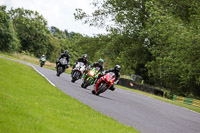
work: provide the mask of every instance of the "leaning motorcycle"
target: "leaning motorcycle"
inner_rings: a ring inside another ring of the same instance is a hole
[[[88,72],[83,80],[83,84],[82,82],[81,87],[86,88],[94,83],[95,81],[98,77],[98,76],[101,72],[100,73],[100,68],[98,67],[94,68],[93,68],[88,71],[90,72]]]
[[[116,76],[113,72],[109,72],[111,73],[108,73],[100,78],[97,82],[95,88],[92,92],[93,94],[98,95],[99,95],[99,94],[104,92],[108,89],[114,84],[114,79],[115,81]]]
[[[46,61],[46,58],[41,58],[40,61],[40,67],[43,67]]]
[[[72,78],[71,82],[75,82],[76,80],[81,79],[82,76],[84,71],[85,71],[86,67],[84,64],[85,63],[79,62],[78,62],[72,71],[72,76],[71,74]]]
[[[59,75],[64,72],[66,68],[66,67],[68,64],[67,60],[65,58],[61,58],[58,62],[56,66],[57,74],[57,76],[61,76]]]

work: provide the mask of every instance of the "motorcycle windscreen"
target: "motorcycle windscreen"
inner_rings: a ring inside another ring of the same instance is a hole
[[[97,67],[95,69],[95,75],[101,70],[99,69],[101,68]]]
[[[68,62],[67,61],[65,58],[62,58],[59,60],[62,65],[67,65]]]
[[[109,74],[108,82],[109,81],[114,78],[116,77],[115,73],[111,72],[107,73]]]
[[[76,68],[80,68],[84,66],[85,66],[83,62],[79,62],[76,64]]]
[[[85,66],[83,62],[78,62],[75,68],[77,70],[84,71],[85,70]]]
[[[46,61],[46,59],[45,58],[41,58],[41,61]]]

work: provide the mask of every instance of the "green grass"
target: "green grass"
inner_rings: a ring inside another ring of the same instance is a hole
[[[39,58],[37,58],[33,56],[28,55],[20,53],[4,53],[0,52],[0,56],[1,56],[9,58],[20,61],[24,61],[29,63],[34,64],[39,66],[40,65],[39,62]],[[56,64],[48,61],[48,59],[43,67],[48,69],[55,70],[56,70],[55,68]],[[71,69],[73,68],[69,67],[70,68],[66,69],[65,73],[71,74],[69,73],[71,73]]]
[[[116,87],[132,91],[138,93],[151,97],[162,101],[165,102],[173,104],[179,106],[192,110],[196,112],[200,113],[200,108],[192,105],[190,105],[183,103],[178,102],[162,97],[158,96],[148,93],[133,89],[129,89],[129,88],[118,85]]]
[[[0,58],[0,133],[31,133],[35,132],[46,133],[65,133],[70,132],[78,133],[82,132],[89,133],[93,132],[97,133],[100,132],[102,133],[109,132],[109,133],[114,132],[114,133],[119,132],[125,133],[129,132],[134,133],[139,131],[131,127],[121,124],[113,119],[93,110],[88,106],[81,103],[77,100],[65,94],[55,87],[51,86],[47,81],[30,67],[25,65]]]

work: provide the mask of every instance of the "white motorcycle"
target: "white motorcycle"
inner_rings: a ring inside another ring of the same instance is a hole
[[[75,67],[72,71],[72,76],[71,74],[72,80],[70,81],[74,83],[76,80],[81,79],[82,76],[84,71],[85,71],[86,67],[84,64],[85,63],[79,62],[78,62]]]

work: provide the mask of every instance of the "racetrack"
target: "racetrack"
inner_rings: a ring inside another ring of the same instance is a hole
[[[82,80],[77,81],[74,83],[71,82],[71,76],[67,74],[63,74],[59,77],[56,76],[56,72],[48,69],[42,68],[35,66],[38,70],[57,86],[61,90],[65,93],[77,99],[83,103],[88,105],[94,109],[103,113],[104,114],[112,117],[121,123],[135,127],[143,133],[200,133],[200,114],[197,113],[184,108],[167,103],[145,96],[144,95],[121,89],[118,88],[113,92],[109,90],[99,96],[96,96],[91,93],[93,86],[91,86],[86,89],[80,87]]]
[[[77,99],[83,103],[88,105],[92,108],[108,116],[112,117],[118,121],[124,124],[132,126],[136,128],[143,133],[200,133],[200,114],[181,107],[177,106],[157,100],[141,94],[135,93],[131,91],[120,89],[118,88],[113,92],[109,90],[99,96],[96,96],[91,93],[93,86],[88,87],[88,89],[84,89],[80,87],[82,81],[80,80],[74,83],[71,82],[71,76],[67,74],[63,74],[59,77],[56,76],[56,72],[52,70],[47,69],[34,65],[35,68],[52,82],[57,87],[65,93]],[[80,109],[76,111],[81,111]]]

